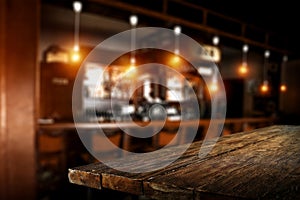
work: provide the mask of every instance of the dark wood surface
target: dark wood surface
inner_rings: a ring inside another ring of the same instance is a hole
[[[220,138],[210,153],[205,158],[199,159],[198,154],[201,142],[195,142],[190,147],[182,156],[169,166],[157,171],[144,173],[131,173],[114,170],[101,163],[96,163],[85,166],[69,169],[69,180],[71,183],[99,189],[106,188],[125,192],[137,195],[144,195],[149,198],[160,199],[270,199],[300,199],[300,126],[272,126],[265,128],[257,129],[249,132],[239,133]],[[124,167],[129,167],[134,168],[145,167],[144,163],[149,163],[145,166],[151,167],[151,160],[175,156],[185,145],[180,146],[173,147],[163,150],[159,155],[155,154],[146,157],[142,154],[135,156],[121,158]]]
[[[18,1],[20,0],[11,0],[9,1],[0,1],[0,150],[0,199],[35,199],[36,187],[37,185],[35,152],[36,124],[38,109],[38,93],[37,89],[39,84],[37,80],[39,73],[38,62],[40,58],[41,24],[42,19],[41,14],[41,7],[42,1],[38,0]]]

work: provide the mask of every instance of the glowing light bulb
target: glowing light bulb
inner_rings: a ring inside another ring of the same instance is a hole
[[[178,63],[180,61],[180,57],[177,55],[176,54],[173,58],[173,63]]]
[[[247,44],[246,43],[243,47],[243,52],[246,53],[248,52],[249,48]]]
[[[136,66],[134,65],[130,65],[129,70],[128,68],[128,72],[135,72],[136,70]]]
[[[76,52],[80,51],[79,50],[79,45],[74,45],[73,50]]]
[[[130,64],[134,66],[136,62],[136,60],[133,56],[130,60]]]
[[[283,83],[280,87],[280,91],[283,92],[285,92],[287,89],[286,85],[284,84]]]
[[[73,2],[73,7],[74,11],[78,13],[81,12],[82,8],[82,3],[78,1],[74,1],[76,2]]]
[[[136,75],[137,71],[136,66],[133,64],[131,64],[127,70],[125,74],[126,77],[131,78],[132,78]]]
[[[220,41],[219,37],[218,36],[214,36],[212,40],[212,41],[214,45],[218,45]]]
[[[210,89],[212,92],[216,92],[218,89],[218,85],[216,83],[212,83],[210,87]]]
[[[175,26],[174,28],[174,32],[176,36],[180,35],[181,31],[181,27],[179,26]]]
[[[243,75],[248,73],[247,63],[243,63],[239,68],[239,72],[242,76]]]
[[[264,58],[269,58],[270,56],[270,51],[266,50],[264,56],[266,57]]]
[[[265,93],[268,92],[269,88],[268,83],[267,81],[264,81],[263,85],[262,83],[260,90],[261,88],[261,92]]]
[[[130,18],[130,23],[132,26],[136,26],[138,22],[138,17],[135,15],[131,15]]]
[[[263,92],[267,92],[268,90],[268,86],[266,85],[262,85],[261,88],[262,93]]]
[[[73,62],[78,62],[80,60],[80,56],[79,52],[73,52],[71,58]]]

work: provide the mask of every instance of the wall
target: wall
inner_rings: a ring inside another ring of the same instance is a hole
[[[239,74],[238,69],[242,62],[242,51],[237,49],[226,47],[221,46],[222,54],[222,61],[218,65],[222,76],[224,80],[237,79],[243,79],[244,83],[244,96],[242,101],[244,105],[243,112],[244,116],[249,116],[253,115],[253,95],[257,92],[258,88],[262,81],[263,77],[262,78],[263,70],[263,56],[255,52],[251,51],[251,46],[248,55],[248,73],[244,75]]]
[[[283,116],[283,120],[285,123],[298,124],[300,123],[300,108],[299,104],[300,100],[300,91],[299,93],[300,80],[299,76],[300,72],[300,60],[291,60],[293,61],[288,61],[286,66],[283,70],[283,78],[286,82],[287,87],[287,91],[285,93],[281,93],[280,98],[280,112],[281,110]]]

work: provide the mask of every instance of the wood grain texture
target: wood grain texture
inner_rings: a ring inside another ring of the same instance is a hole
[[[106,188],[126,192],[137,195],[144,195],[147,197],[155,199],[277,199],[299,199],[300,194],[299,190],[300,186],[300,126],[272,126],[269,127],[222,137],[218,141],[211,152],[204,158],[200,159],[198,156],[199,149],[202,143],[198,142],[193,143],[185,153],[176,161],[160,170],[144,173],[129,173],[115,170],[106,166],[102,162],[70,169],[69,174],[70,182],[91,187],[100,175],[99,188]],[[149,156],[139,155],[121,158],[124,167],[138,168],[141,167],[152,167],[153,163],[162,158],[168,158],[172,159],[186,145],[181,145],[165,149],[158,154],[155,152]],[[85,173],[93,173],[95,176],[84,176]],[[119,163],[115,161],[111,161],[112,167],[114,162]]]
[[[37,104],[38,100],[37,95],[37,85],[36,78],[38,74],[39,39],[40,21],[40,7],[41,1],[37,0],[30,0],[26,1],[12,0],[8,1],[4,0],[0,4],[0,72],[0,133],[0,199],[35,199],[36,195],[36,162],[35,158],[36,152],[35,146],[36,138],[36,122]]]

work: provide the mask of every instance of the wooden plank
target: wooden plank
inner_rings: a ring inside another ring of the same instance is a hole
[[[76,169],[69,169],[68,177],[71,183],[75,183],[79,185],[82,185],[93,188],[99,189],[103,188],[101,186],[101,174],[96,172],[98,171],[94,169],[96,167],[91,167],[93,168],[92,170],[88,164],[87,166],[80,167],[80,171],[75,168]],[[107,170],[110,168],[108,168],[103,165],[102,166],[101,171]]]
[[[151,182],[164,183],[176,183],[177,186],[182,187],[195,187],[197,191],[203,192],[204,191],[210,192],[215,194],[231,196],[236,195],[240,197],[251,197],[256,198],[256,195],[263,195],[259,190],[265,191],[266,188],[261,187],[262,181],[268,181],[270,182],[275,178],[266,173],[264,174],[256,172],[260,169],[261,165],[262,164],[256,165],[255,164],[264,162],[250,153],[250,158],[245,157],[246,152],[242,149],[238,149],[235,151],[231,151],[226,154],[221,154],[206,161],[201,163],[195,162],[177,171],[171,172],[166,176],[159,176],[157,180],[152,179]],[[251,149],[247,148],[247,151],[253,149],[251,150],[259,149],[256,151],[265,150],[269,145],[268,143],[263,147],[264,140],[260,141],[262,142],[251,144]],[[267,180],[264,179],[264,176],[260,177],[260,175],[266,175]],[[234,175],[235,179],[230,179],[231,175]],[[253,184],[255,180],[259,180],[257,184]],[[251,190],[247,189],[250,183]],[[294,157],[300,157],[299,155],[295,154]],[[233,192],[236,190],[240,192],[240,193]],[[276,174],[276,170],[271,171]],[[252,194],[248,192],[252,190]],[[236,173],[238,172],[245,172],[243,173]],[[214,184],[211,183],[212,179]],[[273,140],[271,138],[267,140]],[[229,188],[231,184],[232,188]],[[258,185],[258,188],[254,187]],[[269,153],[272,155],[273,152]],[[279,136],[275,138],[280,138]],[[270,158],[273,158],[269,155]]]
[[[246,154],[243,148],[239,148],[234,151],[230,151],[225,154],[219,154],[219,156],[212,157],[204,162],[195,162],[189,163],[189,165],[177,171],[167,173],[167,176],[162,175],[156,177],[156,180],[152,179],[151,182],[166,183],[171,184],[175,182],[177,186],[184,187],[194,187],[200,192],[211,192],[215,194],[226,195],[230,196],[237,193],[233,191],[229,192],[228,191],[230,188],[227,187],[241,181],[242,178],[247,178],[252,179],[255,174],[251,171],[256,171],[255,160],[254,161],[248,158],[249,161],[240,155]],[[258,148],[263,142],[268,140],[262,140],[258,143],[251,143],[252,148]],[[229,184],[226,178],[231,177],[231,174],[238,178],[234,180],[230,179]],[[254,193],[255,195],[258,189],[266,189],[260,187],[260,184],[256,184],[259,188],[258,187]],[[244,171],[246,174],[241,174],[241,178],[236,172]],[[241,193],[238,195],[242,198],[245,192],[240,189]],[[214,185],[207,181],[212,179],[213,177]],[[248,198],[251,194],[246,194]],[[251,159],[257,159],[255,156]],[[255,177],[257,181],[260,178]],[[246,151],[250,150],[248,147]],[[246,188],[245,184],[242,186]],[[230,183],[231,180],[233,183]],[[253,184],[251,187],[253,188]]]
[[[231,195],[236,195],[242,197],[258,198],[263,196],[274,188],[277,183],[281,182],[284,177],[291,172],[287,169],[283,170],[286,166],[296,166],[284,161],[288,160],[299,159],[300,158],[299,154],[293,151],[291,156],[287,151],[279,146],[271,146],[268,142],[251,145],[251,148],[247,148],[247,151],[243,150],[232,152],[227,156],[214,161],[211,163],[205,163],[210,166],[214,165],[221,170],[212,174],[215,183],[213,185],[204,183],[199,185],[198,189],[202,191],[205,190],[211,191],[215,193]],[[276,137],[269,140],[275,140],[273,144],[282,138],[280,137]],[[216,164],[216,162],[220,162],[222,164]]]
[[[287,176],[280,182],[278,182],[274,188],[272,193],[269,193],[264,196],[264,199],[288,199],[285,197],[288,197],[290,199],[300,199],[300,167],[296,169],[291,173],[291,174]]]
[[[149,181],[145,181],[143,184],[144,191],[144,195],[147,197],[155,199],[171,199],[169,200],[178,199],[193,199],[194,197],[194,192],[192,187],[188,188],[181,188],[174,184],[169,184],[154,182]]]
[[[70,182],[73,183],[99,189],[104,188],[125,192],[138,195],[143,193],[142,190],[142,183],[139,181],[143,179],[141,179],[139,174],[134,174],[118,171],[105,165],[101,163],[92,164],[85,166],[80,167],[71,169],[69,169],[69,174],[68,174]]]
[[[204,158],[198,158],[199,147],[203,144],[200,142],[193,143],[185,153],[173,163],[160,170],[144,173],[131,173],[119,171],[106,167],[99,163],[73,169],[79,174],[94,170],[94,174],[101,174],[101,187],[141,195],[156,199],[210,199],[213,197],[215,199],[251,199],[273,197],[299,197],[300,169],[300,127],[294,126],[274,126],[266,128],[258,129],[250,132],[235,134],[221,138],[211,152]],[[158,153],[153,153],[148,156],[138,155],[122,158],[119,160],[123,165],[124,169],[132,168],[133,169],[150,169],[157,164],[154,159],[158,160],[165,157],[172,159],[176,157],[176,153],[187,147],[182,145],[166,149]],[[111,161],[110,165],[114,168],[114,164],[120,165],[120,162]],[[88,183],[93,181],[88,179],[84,181]],[[77,180],[69,180],[74,184]],[[211,145],[208,141],[207,148]]]
[[[5,85],[5,48],[6,26],[6,1],[0,1],[0,144],[1,148],[0,155],[0,160],[2,161],[7,160],[8,155],[7,151],[6,142],[7,138],[6,127],[6,95],[5,90],[6,92]],[[7,167],[6,162],[1,162],[0,165],[0,199],[5,199],[7,196],[7,189],[8,191],[7,184]]]
[[[114,190],[125,192],[136,195],[141,195],[143,194],[142,185],[142,180],[141,180],[138,178],[123,176],[107,173],[102,173],[102,185],[104,188],[108,188]]]

